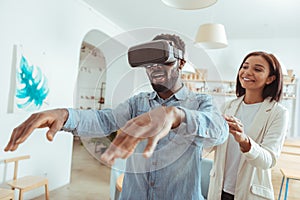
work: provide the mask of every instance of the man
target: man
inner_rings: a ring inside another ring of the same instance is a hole
[[[142,92],[132,97],[114,109],[92,110],[57,109],[34,114],[14,130],[5,151],[13,151],[30,135],[35,128],[49,127],[47,134],[48,140],[52,141],[57,131],[62,130],[69,131],[80,136],[105,136],[119,129],[117,136],[101,158],[107,163],[112,164],[116,158],[127,158],[124,180],[120,199],[140,200],[147,199],[157,199],[161,200],[170,199],[177,199],[202,200],[201,189],[201,155],[203,147],[215,146],[224,142],[228,135],[228,127],[225,121],[213,105],[211,96],[203,94],[196,94],[188,90],[181,81],[181,70],[184,65],[185,43],[176,35],[162,34],[155,37],[152,42],[135,46],[129,49],[128,56],[129,63],[133,67],[144,67],[153,88],[153,92]]]

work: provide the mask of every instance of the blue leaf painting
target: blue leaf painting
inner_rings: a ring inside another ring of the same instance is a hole
[[[47,83],[47,78],[43,74],[40,68],[36,66],[30,66],[24,56],[22,56],[20,62],[19,70],[17,73],[17,78],[18,86],[16,90],[16,98],[18,99],[17,108],[25,110],[30,111],[39,109],[43,104],[49,92],[49,89]]]

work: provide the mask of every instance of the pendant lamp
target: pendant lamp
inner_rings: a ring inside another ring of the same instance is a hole
[[[191,10],[205,8],[210,6],[216,3],[218,1],[216,0],[162,0],[162,2],[168,6],[179,9]]]
[[[195,40],[196,43],[204,48],[209,49],[214,49],[223,48],[228,46],[228,43],[226,34],[224,26],[222,24],[218,24],[210,23],[208,24],[204,24],[199,27]]]

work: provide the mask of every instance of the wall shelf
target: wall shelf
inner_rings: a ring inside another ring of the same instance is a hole
[[[191,80],[183,79],[184,84],[190,89],[195,92],[203,93],[212,95],[227,96],[235,96],[235,87],[236,83],[235,81],[219,80]],[[283,99],[296,99],[296,94],[297,88],[296,80],[293,81],[295,82],[284,82],[283,89]]]

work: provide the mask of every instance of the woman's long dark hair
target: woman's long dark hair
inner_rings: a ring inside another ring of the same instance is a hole
[[[263,100],[264,99],[268,97],[272,97],[270,101],[276,100],[277,102],[281,100],[282,96],[283,84],[283,80],[282,69],[280,64],[276,57],[272,54],[260,51],[255,51],[257,52],[252,52],[247,55],[246,56],[243,60],[242,64],[240,66],[239,71],[240,71],[243,65],[248,58],[252,56],[260,56],[265,59],[268,63],[269,64],[270,72],[269,76],[275,75],[276,79],[270,84],[264,86],[262,97],[263,95]],[[239,80],[239,72],[237,75],[236,82],[237,80],[236,89],[236,93],[237,97],[239,97],[245,94],[245,90],[241,85],[241,84]]]

